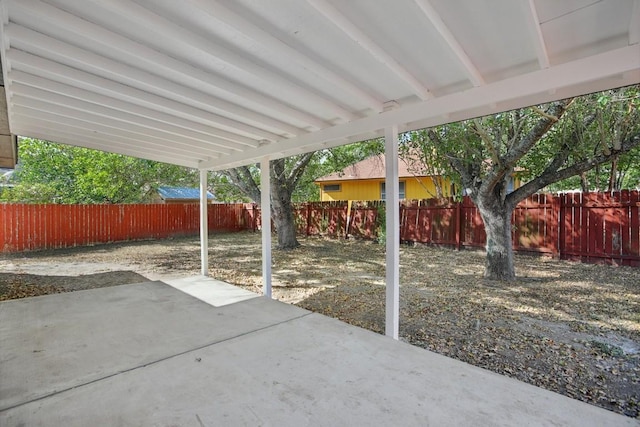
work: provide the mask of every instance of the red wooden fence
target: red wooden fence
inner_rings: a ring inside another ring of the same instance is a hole
[[[294,208],[295,221],[297,226],[297,232],[308,236],[317,235],[322,235],[335,238],[350,235],[357,238],[372,239],[376,238],[379,225],[379,218],[380,210],[384,211],[384,201],[354,201],[350,204],[346,201],[330,202],[313,202],[297,204]]]
[[[640,191],[623,191],[611,193],[574,193],[557,195],[545,194],[535,194],[519,204],[512,215],[512,234],[514,251],[545,253],[564,259],[580,260],[584,262],[602,262],[623,265],[640,266]],[[401,241],[456,246],[483,247],[487,241],[483,223],[478,210],[468,197],[458,204],[449,200],[437,200],[415,201],[401,208]]]
[[[566,259],[640,266],[640,191],[622,191],[613,193],[536,194],[519,204],[513,213],[512,224],[513,245],[516,251],[543,253]],[[30,205],[0,204],[0,251],[5,252],[66,247],[120,241],[163,238],[174,236],[197,234],[199,229],[199,208],[198,204],[136,205]],[[463,247],[483,247],[487,241],[480,213],[468,197],[459,203],[449,200],[428,200],[404,202],[400,209],[401,241]],[[368,239],[376,238],[384,218],[384,201],[367,202],[318,202],[295,205],[296,228],[300,234],[338,237],[350,236]],[[260,210],[251,204],[214,204],[209,206],[209,231],[257,230],[260,223]]]
[[[559,250],[563,258],[578,260],[585,262],[611,262],[624,265],[640,266],[640,191],[621,191],[611,195],[602,193],[574,194],[566,194],[562,196],[561,210]]]
[[[325,235],[333,237],[337,237],[344,236],[347,216],[347,202],[311,202],[295,205],[294,210],[295,220],[298,233],[308,235]]]
[[[377,237],[378,229],[384,219],[385,205],[383,201],[368,201],[364,202],[353,202],[351,208],[348,232],[347,234],[358,238],[372,239]]]
[[[15,252],[29,250],[69,247],[111,242],[147,239],[154,239],[197,234],[199,230],[199,204],[99,205],[40,205],[0,204],[0,248],[2,252]],[[210,231],[235,231],[253,227],[255,213],[251,207],[246,208],[244,204],[213,204],[208,207],[208,226]]]
[[[547,254],[564,259],[580,260],[584,262],[603,262],[624,265],[640,266],[640,227],[639,222],[640,192],[627,190],[613,193],[534,194],[519,204],[513,213],[512,222],[513,247],[515,251]],[[482,219],[477,208],[469,198],[465,197],[460,203],[450,199],[440,200],[435,199],[403,202],[400,207],[400,237],[402,241],[460,247],[485,247],[486,237]],[[384,212],[384,202],[353,202],[349,211],[348,202],[332,202],[301,204],[296,207],[298,231],[308,235],[324,235],[336,237],[348,235],[360,238],[376,238]]]

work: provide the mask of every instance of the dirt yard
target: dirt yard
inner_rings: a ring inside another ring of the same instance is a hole
[[[482,276],[484,253],[476,251],[457,251],[419,246],[401,248],[401,338],[409,343],[633,417],[640,417],[640,269],[581,264],[527,256],[516,256],[517,281],[509,284],[487,281]],[[1,256],[0,261],[0,300],[199,274],[199,244],[196,238],[173,240],[119,244]],[[373,331],[382,332],[384,327],[384,247],[370,242],[302,238],[302,248],[287,252],[274,252],[274,297]],[[260,293],[261,283],[260,234],[251,233],[213,235],[210,241],[210,273],[214,277]]]

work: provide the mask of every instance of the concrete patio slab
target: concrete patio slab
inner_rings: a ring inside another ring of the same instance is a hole
[[[0,308],[0,410],[64,390],[134,369],[154,362],[288,320],[309,313],[299,308],[283,311],[275,300],[257,305],[250,301],[238,306],[225,306],[213,310],[210,305],[174,289],[160,281],[136,284],[2,302]]]
[[[595,426],[640,426],[635,420],[448,358],[298,308],[260,297],[221,307],[213,307],[161,283],[145,283],[0,303],[0,403],[0,425],[124,425],[194,426],[231,425],[316,426],[365,425],[457,425],[496,426],[530,425]]]
[[[167,284],[207,303],[217,307],[226,305],[260,296],[257,294],[218,280],[209,277],[201,276],[189,277],[162,281]]]

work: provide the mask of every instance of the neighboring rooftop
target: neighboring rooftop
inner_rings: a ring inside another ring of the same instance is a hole
[[[324,176],[315,180],[315,182],[341,181],[350,180],[379,179],[385,179],[385,155],[381,155],[373,156],[349,166],[341,171]],[[408,162],[400,157],[398,161],[399,177],[431,176],[427,171],[412,162]]]

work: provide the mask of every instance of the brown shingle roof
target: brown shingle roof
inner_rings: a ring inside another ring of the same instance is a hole
[[[347,167],[341,171],[324,176],[315,180],[315,182],[340,181],[351,180],[376,179],[385,179],[385,155],[380,155],[371,157]],[[413,164],[411,168],[402,158],[398,158],[399,177],[430,176],[423,170],[419,169]]]

